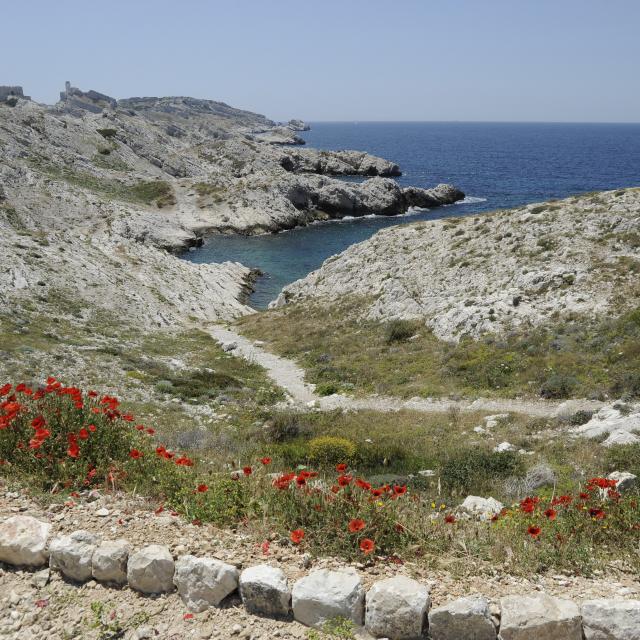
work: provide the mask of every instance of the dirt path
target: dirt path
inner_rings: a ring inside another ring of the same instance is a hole
[[[454,407],[464,412],[480,411],[503,413],[514,412],[539,417],[551,417],[563,414],[570,414],[580,410],[597,410],[604,403],[583,399],[556,401],[513,399],[496,399],[478,398],[474,400],[430,399],[417,398],[407,399],[383,396],[371,396],[363,398],[353,398],[339,394],[323,397],[316,395],[314,385],[304,382],[305,371],[293,361],[266,351],[259,342],[254,342],[232,330],[221,326],[216,326],[208,331],[219,343],[228,348],[235,344],[230,353],[262,366],[275,383],[287,391],[293,404],[311,406],[327,411],[335,409],[370,410],[389,412],[407,410],[430,413],[444,412]]]

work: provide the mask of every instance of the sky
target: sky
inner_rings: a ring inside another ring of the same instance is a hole
[[[55,103],[66,79],[83,90],[94,89],[115,97],[181,95],[219,100],[281,120],[297,118],[313,121],[334,120],[640,122],[640,0],[112,0],[100,3],[83,0],[0,0],[3,54],[0,58],[0,84],[23,85],[26,93],[41,102]]]

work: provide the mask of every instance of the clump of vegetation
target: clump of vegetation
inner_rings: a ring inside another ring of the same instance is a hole
[[[336,436],[322,436],[313,439],[308,443],[309,459],[317,465],[331,466],[344,461],[352,461],[356,458],[357,446],[350,440]]]
[[[166,182],[162,181],[147,181],[137,183],[129,187],[128,192],[132,199],[148,204],[154,204],[159,208],[174,205],[176,202],[171,186]]]
[[[406,320],[396,319],[387,323],[385,330],[385,338],[387,343],[390,344],[398,342],[405,342],[410,338],[416,334],[416,323],[411,321]]]
[[[111,139],[115,137],[117,133],[117,130],[112,128],[102,128],[96,130],[98,134],[100,134],[103,138],[107,139]]]

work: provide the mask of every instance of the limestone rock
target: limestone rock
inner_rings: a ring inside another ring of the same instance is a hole
[[[89,580],[92,574],[92,567],[91,563],[93,554],[99,542],[98,538],[93,534],[84,530],[78,530],[67,536],[63,536],[53,539],[50,545],[50,568],[59,570],[65,577],[78,582],[83,582]]]
[[[617,484],[616,489],[621,492],[627,491],[635,487],[637,480],[637,476],[628,472],[624,472],[614,471],[608,475],[608,479],[615,480]]]
[[[120,585],[125,584],[127,580],[127,564],[130,551],[130,545],[128,541],[120,539],[120,540],[102,542],[94,551],[92,559],[92,574],[95,579],[101,582],[110,583]]]
[[[331,571],[324,568],[313,572],[294,583],[292,591],[292,607],[295,620],[310,627],[321,628],[327,621],[337,617],[341,617],[350,620],[360,627],[363,623],[364,607],[364,591],[361,580],[355,570],[349,569],[338,571]]]
[[[46,547],[51,527],[50,523],[42,522],[30,516],[22,516],[18,515],[9,518],[0,523],[0,561],[13,565],[22,566],[40,566],[46,564],[48,556]]]
[[[528,470],[524,479],[524,484],[528,489],[530,491],[545,486],[552,486],[556,481],[556,475],[552,468],[545,464],[540,464]]]
[[[488,600],[482,596],[476,595],[459,599],[432,610],[429,615],[429,631],[431,640],[495,640],[497,635],[496,629],[492,620]]]
[[[186,605],[191,611],[200,612],[211,606],[217,606],[224,598],[237,589],[238,585],[238,569],[233,566],[212,558],[200,558],[190,555],[180,556],[176,563],[174,581],[179,594]]]
[[[149,545],[130,555],[127,567],[127,580],[131,588],[141,592],[150,594],[168,592],[173,590],[174,560],[168,548],[161,545]]]
[[[289,614],[291,597],[291,591],[288,585],[286,577],[282,570],[268,565],[259,565],[245,569],[240,575],[239,584],[243,603],[248,612],[257,615],[272,617],[285,617]]]
[[[528,596],[509,596],[502,598],[500,602],[501,610],[500,640],[569,640],[582,640],[582,632],[580,611],[577,605],[571,601],[555,598],[542,593],[538,593]]]
[[[585,640],[640,640],[640,600],[623,600],[603,599],[601,600],[593,600],[584,602],[581,608]]]
[[[502,510],[504,505],[498,501],[491,497],[487,498],[476,496],[467,496],[459,508],[464,512],[476,517],[481,520],[488,520],[495,515],[499,514]]]
[[[627,445],[640,443],[640,437],[624,429],[618,429],[611,432],[609,436],[602,443],[603,446],[607,448],[619,445]]]
[[[430,601],[429,592],[426,586],[412,579],[402,576],[397,576],[374,583],[366,595],[366,602],[365,625],[367,631],[376,637],[386,637],[392,640],[418,640],[423,637],[424,630],[426,626],[426,616]]]

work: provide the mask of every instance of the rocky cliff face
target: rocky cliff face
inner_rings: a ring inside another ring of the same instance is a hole
[[[312,298],[333,300],[352,295],[368,296],[372,301],[362,312],[366,317],[384,320],[396,318],[421,319],[442,339],[457,339],[464,335],[476,336],[544,323],[560,315],[583,313],[594,316],[617,313],[638,305],[640,262],[640,189],[627,189],[581,196],[468,218],[452,218],[389,228],[327,260],[319,270],[285,288],[274,306]]]
[[[187,264],[167,254],[198,243],[203,232],[274,232],[322,218],[371,213],[401,213],[415,202],[415,195],[407,196],[389,176],[400,173],[396,164],[359,152],[325,152],[288,146],[305,124],[296,120],[282,127],[263,116],[213,101],[184,97],[115,99],[94,90],[84,91],[67,84],[59,103],[52,107],[31,102],[13,87],[9,100],[0,103],[0,300],[6,303],[39,295],[48,297],[53,290],[64,290],[88,303],[109,306],[117,295],[134,319],[147,324],[167,324],[187,318],[209,320],[233,317],[248,311],[242,302],[249,271],[239,264],[205,265]],[[361,184],[347,184],[333,175],[374,176]],[[463,196],[453,189],[443,199],[447,202]]]

